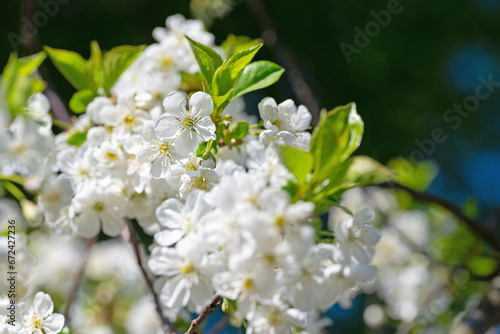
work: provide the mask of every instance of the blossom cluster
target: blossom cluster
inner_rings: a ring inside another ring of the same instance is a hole
[[[218,117],[213,96],[203,91],[182,91],[182,78],[185,73],[193,74],[201,70],[184,35],[202,44],[211,46],[224,57],[224,52],[213,45],[214,38],[200,23],[175,15],[167,19],[166,28],[156,28],[153,34],[158,43],[148,46],[135,62],[126,70],[111,90],[111,96],[96,96],[68,131],[55,135],[51,130],[50,103],[45,95],[38,93],[29,98],[26,113],[2,124],[8,131],[0,132],[1,174],[6,175],[19,174],[26,178],[23,186],[37,194],[36,203],[47,224],[60,234],[76,233],[85,238],[93,238],[102,233],[110,237],[118,237],[128,229],[132,234],[134,222],[154,238],[147,267],[156,275],[155,288],[166,311],[170,316],[184,308],[198,313],[209,304],[214,294],[231,301],[233,315],[247,322],[248,333],[289,333],[293,330],[315,333],[319,331],[317,319],[319,310],[324,310],[338,302],[348,307],[356,293],[375,278],[375,268],[371,263],[380,234],[369,224],[374,214],[369,210],[362,210],[339,222],[333,230],[336,242],[320,240],[313,224],[317,214],[315,202],[295,198],[285,187],[290,182],[297,182],[296,177],[286,166],[282,148],[287,146],[308,152],[311,144],[310,124],[312,116],[306,107],[287,100],[279,104],[272,98],[264,98],[257,107],[263,129],[248,132],[243,138],[224,144],[217,132],[219,123],[228,126],[242,120],[259,127],[255,117],[245,114],[245,102],[239,96],[225,106]],[[64,319],[51,314],[53,308],[49,297],[39,292],[35,297],[35,306],[27,309],[25,321],[48,333],[57,332]]]

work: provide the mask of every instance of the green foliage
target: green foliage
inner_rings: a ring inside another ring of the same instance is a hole
[[[46,52],[42,52],[26,57],[18,58],[16,53],[11,53],[8,62],[3,71],[1,81],[0,94],[6,103],[9,110],[12,116],[16,116],[25,112],[29,96],[35,93],[43,91],[46,86],[45,82],[39,78],[33,75],[36,69],[39,67],[46,57]]]
[[[493,258],[483,257],[479,256],[470,259],[466,264],[471,273],[477,276],[488,276],[493,274],[498,271],[499,264],[498,260]]]
[[[68,137],[67,143],[71,145],[76,146],[78,147],[82,145],[86,140],[87,133],[85,132],[78,131],[73,133]]]
[[[69,327],[66,326],[58,333],[63,334],[70,334],[71,332],[69,328]]]
[[[243,139],[248,133],[249,131],[249,126],[248,122],[244,121],[238,121],[240,122],[235,122],[230,124],[228,128],[231,139],[232,138],[239,140]]]
[[[314,163],[313,155],[309,152],[304,151],[299,149],[288,147],[284,147],[283,149],[285,165],[296,178],[300,188],[305,185],[307,177],[311,171]]]
[[[112,87],[116,82],[124,71],[134,62],[143,50],[144,50],[145,46],[133,46],[125,45],[116,47],[105,53],[103,60],[102,66],[103,76],[103,81],[102,85],[106,92],[109,92]]]
[[[76,113],[82,113],[86,111],[86,108],[89,103],[94,99],[95,95],[93,91],[89,89],[85,89],[77,92],[73,95],[69,102],[69,105],[70,109]]]
[[[221,306],[222,311],[226,313],[229,313],[238,307],[236,301],[225,298],[223,298]]]
[[[56,49],[46,46],[44,48],[55,66],[66,79],[72,84],[74,88],[78,90],[91,88],[93,82],[91,76],[87,73],[87,62],[82,56],[75,52],[66,50]]]
[[[185,36],[189,42],[194,54],[197,61],[200,67],[200,70],[204,78],[206,85],[212,82],[215,72],[223,63],[222,58],[211,48],[195,41],[186,36]]]
[[[298,192],[298,188],[296,183],[292,180],[288,180],[286,185],[282,186],[282,189],[288,192],[291,198],[294,199]]]
[[[357,184],[363,185],[378,184],[394,179],[396,175],[394,171],[383,165],[377,161],[367,156],[356,156],[351,158],[352,162],[347,172],[345,179],[352,183]]]
[[[70,102],[70,107],[74,112],[79,113],[83,112],[90,101],[95,97],[99,95],[109,95],[111,89],[122,73],[126,70],[145,48],[145,45],[137,46],[119,46],[112,49],[102,55],[101,49],[96,41],[91,41],[91,56],[87,61],[80,55],[72,51],[56,49],[47,46],[43,47],[56,67],[78,92],[72,98]]]
[[[203,86],[205,91],[211,95],[215,105],[216,111],[218,117],[228,102],[237,97],[249,92],[266,87],[276,82],[281,76],[284,71],[283,68],[273,63],[266,61],[251,62],[256,54],[262,46],[262,43],[257,44],[249,43],[247,48],[238,48],[237,53],[234,48],[225,61],[210,47],[194,41],[186,36],[200,68],[203,79]]]
[[[355,103],[350,103],[346,105],[337,107],[329,112],[323,110],[321,114],[320,121],[313,133],[311,143],[311,150],[315,156],[315,165],[314,180],[322,180],[328,177],[331,173],[333,168],[348,158],[360,145],[363,133],[364,127],[363,121],[357,112]]]
[[[248,49],[261,43],[262,43],[262,39],[252,39],[246,36],[236,36],[233,34],[229,34],[226,40],[221,43],[221,46],[225,52],[228,57],[230,57],[235,54],[243,50]]]
[[[257,62],[250,63],[244,70],[235,86],[231,95],[230,100],[256,90],[262,89],[271,85],[278,81],[281,76],[284,72],[284,69],[280,66],[269,61],[255,61]]]
[[[390,168],[396,172],[396,181],[413,189],[421,191],[428,188],[438,173],[438,167],[436,163],[430,160],[419,163],[412,163],[411,161],[401,157],[392,159],[388,163],[389,168]]]

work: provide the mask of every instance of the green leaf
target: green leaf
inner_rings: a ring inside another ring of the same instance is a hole
[[[242,139],[247,135],[249,130],[249,126],[248,122],[244,121],[240,121],[232,123],[229,126],[229,130],[231,138],[233,138],[237,140],[241,140]]]
[[[210,87],[210,91],[212,95],[226,95],[228,91],[232,89],[233,83],[230,75],[230,71],[223,66],[221,66],[216,70]]]
[[[474,257],[467,262],[467,267],[474,275],[479,276],[488,276],[496,272],[498,268],[498,262],[496,259],[485,257]]]
[[[124,45],[116,47],[105,53],[103,60],[103,85],[102,85],[106,92],[109,92],[112,87],[116,82],[119,78],[122,73],[134,62],[140,54],[145,48],[145,45],[135,46]]]
[[[67,140],[68,144],[79,147],[80,146],[86,141],[86,138],[87,134],[88,133],[79,131],[70,135]]]
[[[283,147],[284,159],[284,164],[296,178],[300,187],[305,184],[308,174],[312,171],[313,165],[313,155],[309,152],[304,151],[296,148],[288,147]]]
[[[219,96],[211,96],[214,104],[215,109],[216,108],[225,104],[229,97],[232,92],[232,89],[230,89],[226,94]]]
[[[93,88],[92,77],[88,76],[86,71],[87,63],[83,57],[76,52],[52,48],[45,46],[44,49],[47,53],[55,66],[68,81],[78,90]]]
[[[86,70],[87,74],[91,79],[93,90],[99,95],[104,95],[102,91],[103,82],[102,63],[102,53],[99,44],[95,41],[91,41],[90,50],[91,48],[91,53],[90,57],[87,61],[86,66]]]
[[[292,180],[288,180],[286,185],[282,186],[282,189],[288,192],[291,198],[293,198],[297,195],[298,191],[298,188],[296,183]]]
[[[69,328],[69,327],[66,326],[58,333],[63,334],[70,334],[71,332]]]
[[[17,53],[11,53],[8,62],[3,71],[2,74],[0,89],[0,95],[2,95],[12,116],[16,116],[25,112],[25,110],[29,96],[33,94],[44,90],[46,86],[45,82],[39,78],[32,75],[36,68],[42,63],[46,56],[45,52],[41,52],[27,57],[17,58]]]
[[[284,69],[278,65],[268,61],[256,61],[246,66],[236,84],[230,97],[230,100],[250,92],[267,87],[278,81],[281,76],[284,72]]]
[[[87,89],[76,92],[70,100],[69,105],[69,106],[72,111],[76,113],[82,113],[86,111],[86,108],[89,103],[95,98],[95,94],[92,90],[88,89]]]
[[[252,61],[255,55],[259,50],[263,44],[259,44],[248,49],[243,50],[237,53],[230,58],[224,63],[224,67],[228,70],[232,81],[235,82],[239,77],[243,71],[246,66]]]
[[[262,46],[262,44],[260,44],[249,49],[243,50],[234,55],[223,63],[223,65],[216,70],[212,84],[212,93],[216,95],[222,95],[227,93],[235,84],[241,75],[244,69],[252,60],[255,55]]]
[[[318,125],[313,133],[311,143],[311,151],[314,155],[315,164],[314,173],[314,182],[321,182],[330,176],[334,168],[349,157],[360,145],[364,127],[362,119],[357,113],[355,103],[350,103],[346,105],[338,107],[327,113],[323,111]]]
[[[246,36],[236,36],[232,34],[229,34],[226,40],[221,43],[221,46],[225,52],[228,58],[230,57],[238,52],[243,50],[248,49],[262,42],[262,39],[252,39]]]
[[[47,55],[44,51],[37,53],[27,57],[19,58],[17,64],[17,73],[23,75],[31,75],[35,69],[36,69],[40,66],[47,56]]]
[[[387,167],[381,164],[377,161],[367,156],[357,156],[352,158],[352,163],[351,163],[344,181],[347,183],[354,183],[360,185],[373,185],[382,183],[387,181],[392,180],[396,177],[396,173]]]
[[[223,62],[221,57],[211,48],[195,41],[186,36],[186,37],[189,42],[200,68],[202,74],[208,84],[211,84],[216,70],[218,68],[222,65]]]
[[[396,181],[413,189],[420,191],[422,191],[428,188],[438,173],[439,169],[436,163],[430,160],[419,163],[412,163],[411,161],[401,157],[391,159],[387,165],[397,173]]]

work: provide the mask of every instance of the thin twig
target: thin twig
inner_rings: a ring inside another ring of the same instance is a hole
[[[89,257],[92,246],[96,243],[98,236],[86,240],[82,254],[82,260],[80,265],[75,273],[72,279],[72,283],[71,287],[66,304],[65,315],[67,325],[69,326],[71,311],[73,303],[76,301],[80,284],[84,273],[87,261]]]
[[[307,107],[313,116],[312,124],[316,124],[319,119],[319,106],[310,88],[292,54],[280,40],[277,33],[274,23],[267,11],[261,0],[246,0],[246,3],[263,31],[263,38],[266,45],[270,47],[275,54],[281,64],[285,68],[291,86],[301,103]]]
[[[209,317],[222,302],[222,297],[218,295],[214,295],[211,303],[207,306],[205,308],[197,318],[192,321],[190,326],[189,329],[184,333],[187,334],[194,334],[197,332],[197,328],[202,324],[205,319]]]
[[[456,205],[445,199],[426,192],[420,192],[393,181],[389,181],[378,185],[384,188],[393,189],[398,189],[403,190],[409,194],[418,201],[437,204],[446,209],[456,217],[466,223],[470,229],[476,233],[481,238],[485,241],[494,249],[500,253],[500,239],[496,233],[486,225],[475,219],[468,216]]]
[[[147,269],[144,264],[144,246],[139,241],[136,236],[133,228],[130,221],[126,218],[126,228],[128,228],[130,236],[130,242],[134,251],[137,261],[137,263],[141,271],[146,282],[147,287],[149,292],[153,297],[156,308],[157,313],[159,314],[162,324],[163,329],[165,334],[175,334],[174,326],[169,319],[164,316],[162,310],[159,298],[157,294],[154,289],[153,277],[151,273]]]

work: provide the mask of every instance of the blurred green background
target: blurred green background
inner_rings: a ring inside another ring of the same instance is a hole
[[[384,163],[396,155],[437,160],[442,170],[430,190],[460,203],[471,196],[477,199],[483,212],[494,208],[500,199],[500,145],[499,87],[486,99],[455,129],[443,119],[444,112],[474,93],[480,76],[500,81],[500,0],[445,0],[441,1],[419,0],[404,0],[399,2],[397,14],[391,15],[390,22],[371,38],[366,47],[351,55],[351,62],[347,61],[339,45],[343,42],[355,46],[356,27],[365,32],[365,25],[374,20],[372,11],[379,12],[388,8],[393,1],[343,1],[321,0],[309,1],[261,0],[262,6],[276,28],[276,37],[292,56],[320,107],[328,108],[354,101],[358,104],[358,110],[365,121],[366,131],[359,153],[370,155]],[[262,37],[263,30],[259,22],[266,19],[250,10],[248,0],[161,0],[60,0],[58,8],[38,29],[37,44],[76,51],[88,57],[90,40],[97,40],[104,49],[123,44],[154,43],[151,33],[154,27],[163,26],[167,16],[177,13],[190,17],[209,17],[215,7],[227,15],[209,20],[209,28],[219,44],[230,34]],[[21,1],[3,0],[0,13],[0,64],[4,65],[12,49],[12,35],[20,33]],[[273,88],[247,96],[248,112],[256,112],[257,101],[269,94],[279,101],[290,98],[300,103],[287,77],[283,77]],[[73,90],[47,59],[43,66],[57,91],[67,103]],[[435,128],[443,129],[447,140],[435,145],[435,149],[425,153],[414,141],[426,142]],[[268,47],[259,52],[256,58],[272,60],[284,66],[283,55]],[[47,12],[43,5],[56,0],[38,0],[35,10]],[[266,42],[273,41],[273,34],[265,32]]]

